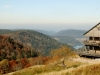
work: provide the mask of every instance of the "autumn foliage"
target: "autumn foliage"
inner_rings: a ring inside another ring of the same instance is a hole
[[[21,43],[20,43],[17,41],[15,41],[11,38],[7,36],[1,35],[0,36],[0,60],[6,59],[11,60],[15,60],[19,58],[26,58],[38,56],[38,54],[33,48],[26,46],[25,46]]]
[[[48,64],[57,60],[63,58],[69,57],[71,55],[69,54],[74,55],[74,53],[70,51],[70,49],[66,47],[62,47],[57,49],[55,49],[51,51],[51,55],[50,56],[46,56],[40,55],[38,51],[34,50],[35,49],[30,46],[23,44],[20,42],[14,40],[10,37],[4,35],[0,35],[0,62],[1,60],[0,64],[1,62],[0,67],[0,73],[6,73],[14,71],[21,70],[21,69],[29,67],[35,65],[41,65]],[[5,67],[4,65],[3,63],[5,63]]]
[[[20,70],[20,69],[29,67],[30,65],[27,59],[31,57],[34,58],[34,57],[38,57],[38,52],[33,49],[33,48],[26,46],[25,46],[21,43],[17,41],[14,40],[8,36],[2,35],[0,35],[0,61],[3,62],[4,62],[5,58],[7,61],[5,61],[9,63],[8,66],[3,67],[2,65],[4,64],[0,64],[1,68],[0,67],[0,71],[3,71],[0,73],[7,73],[8,72]],[[8,68],[9,70],[10,71],[5,71],[4,67],[5,68]]]

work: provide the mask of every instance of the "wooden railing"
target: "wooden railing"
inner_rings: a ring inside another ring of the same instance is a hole
[[[83,43],[86,45],[91,45],[100,46],[100,41],[95,41],[85,40]]]

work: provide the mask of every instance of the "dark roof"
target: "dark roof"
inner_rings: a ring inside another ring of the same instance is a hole
[[[84,36],[86,34],[94,28],[98,26],[100,23],[100,21],[98,24],[93,27],[85,33],[84,32]]]

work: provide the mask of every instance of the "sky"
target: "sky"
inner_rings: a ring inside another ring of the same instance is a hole
[[[87,30],[94,26],[98,23],[100,22],[100,0],[0,0],[0,29],[38,29],[42,30],[57,31],[68,29],[72,29]]]

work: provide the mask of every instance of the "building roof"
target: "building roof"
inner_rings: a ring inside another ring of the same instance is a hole
[[[84,32],[84,36],[86,34],[96,27],[100,24],[100,22],[97,24],[85,33]]]

